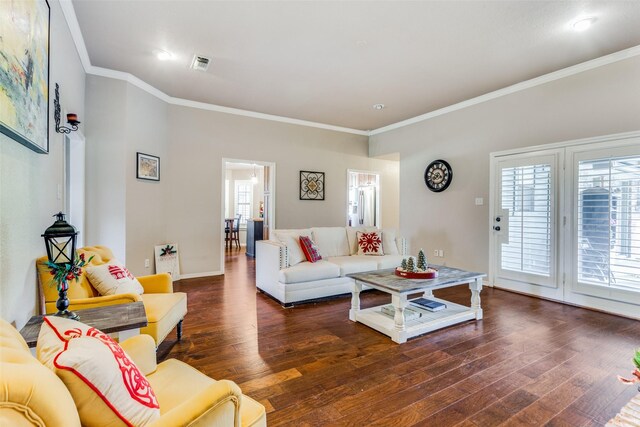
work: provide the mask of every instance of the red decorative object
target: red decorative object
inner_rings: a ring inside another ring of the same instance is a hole
[[[358,244],[362,254],[367,255],[384,255],[382,248],[382,243],[381,234],[377,232],[358,232]]]
[[[322,259],[317,247],[310,237],[304,236],[300,236],[299,240],[301,248],[306,258],[309,262],[313,263]]]
[[[134,278],[132,274],[125,267],[121,267],[116,265],[109,265],[108,269],[110,274],[114,279],[119,280],[126,278],[129,278],[130,280],[134,280]]]
[[[438,277],[438,272],[436,269],[430,268],[426,271],[412,272],[407,272],[399,267],[394,271],[397,276],[409,279],[433,279]]]
[[[138,368],[134,365],[129,357],[125,354],[123,349],[112,339],[107,335],[95,328],[90,328],[87,332],[87,336],[93,337],[98,339],[106,345],[112,353],[119,366],[121,372],[124,385],[132,398],[142,404],[150,408],[159,408],[158,402],[149,382],[140,372]]]

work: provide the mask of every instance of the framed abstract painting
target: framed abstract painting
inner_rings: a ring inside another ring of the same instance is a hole
[[[0,132],[31,149],[39,153],[49,153],[49,56],[50,10],[47,0],[4,1],[0,15]]]

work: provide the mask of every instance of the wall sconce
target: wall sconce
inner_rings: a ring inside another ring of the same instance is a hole
[[[55,126],[56,132],[61,133],[68,134],[73,131],[77,131],[80,123],[77,119],[77,115],[73,113],[67,114],[67,122],[71,127],[64,126],[60,126],[60,113],[59,90],[59,85],[57,82],[55,85],[54,110],[54,116],[56,127]]]

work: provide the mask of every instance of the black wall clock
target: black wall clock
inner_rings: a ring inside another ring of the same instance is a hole
[[[427,187],[434,192],[441,192],[448,188],[452,180],[453,173],[450,165],[445,160],[435,160],[428,165],[425,171],[424,177]]]

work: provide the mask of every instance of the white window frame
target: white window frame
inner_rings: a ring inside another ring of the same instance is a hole
[[[240,229],[246,229],[247,219],[252,215],[253,209],[253,183],[249,180],[235,180],[234,183],[234,211],[236,216],[241,213],[242,215],[240,222]],[[238,202],[239,188],[241,186],[248,186],[249,190],[247,193],[248,195],[249,202],[247,203],[248,207],[248,213],[246,216],[244,213],[239,212],[239,200]]]

